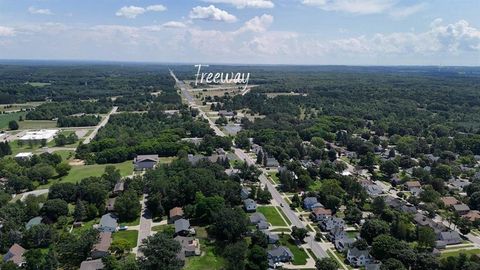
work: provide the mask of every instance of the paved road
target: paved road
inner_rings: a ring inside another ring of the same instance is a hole
[[[289,204],[284,200],[280,193],[268,180],[264,171],[259,178],[262,184],[266,185],[268,189],[271,193],[273,198],[278,205],[284,205],[281,208],[284,213],[291,222],[293,226],[296,226],[300,228],[306,228],[306,227],[294,212],[294,211],[289,208]],[[173,71],[170,71],[173,78],[176,80],[177,84],[184,96],[192,107],[198,109],[200,114],[203,118],[207,119],[211,127],[215,132],[219,136],[226,136],[215,124],[211,119],[207,117],[200,107],[196,105],[193,99],[190,94],[187,90],[185,84],[177,79]],[[304,239],[308,244],[315,255],[319,258],[329,257],[328,255],[318,242],[314,241],[314,235],[311,235]],[[255,165],[255,161],[253,161],[251,157],[241,149],[233,147],[235,153],[241,160],[245,160],[249,165]]]
[[[112,114],[116,112],[118,108],[116,105],[106,116],[95,128],[92,132],[83,142],[83,144],[88,144],[96,135],[100,129],[108,123],[111,114]]]
[[[141,201],[142,211],[140,219],[139,229],[139,233],[137,241],[136,253],[136,257],[140,257],[144,255],[137,249],[141,246],[144,239],[151,235],[152,217],[145,204],[147,194],[144,194]]]

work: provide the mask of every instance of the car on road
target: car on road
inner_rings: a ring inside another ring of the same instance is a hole
[[[128,226],[119,226],[118,231],[124,231],[128,229]]]

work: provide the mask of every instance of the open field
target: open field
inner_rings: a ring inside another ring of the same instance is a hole
[[[280,214],[278,213],[277,209],[273,206],[258,206],[257,209],[257,211],[261,213],[267,218],[268,222],[272,224],[272,226],[287,226],[287,225]]]
[[[20,116],[24,118],[25,118],[26,112],[16,112],[14,113],[10,113],[0,114],[0,129],[8,129],[8,123],[13,120],[17,121],[18,123]]]
[[[45,120],[26,120],[24,121],[18,122],[19,124],[19,129],[43,129],[56,128],[57,126],[57,121]]]
[[[454,257],[458,256],[462,253],[467,255],[471,255],[480,254],[480,249],[460,249],[460,250],[444,252],[441,253],[441,258],[444,258],[454,256]]]
[[[128,241],[130,249],[136,247],[137,243],[138,235],[138,231],[136,230],[128,230],[126,231],[119,231],[112,234],[113,238],[113,242],[114,241],[121,239],[124,239]]]
[[[27,84],[34,87],[41,87],[39,88],[51,85],[51,83],[35,82],[27,82],[24,84]]]
[[[64,177],[55,180],[51,180],[47,185],[41,185],[37,187],[38,189],[47,188],[54,183],[59,182],[65,182],[76,183],[82,179],[89,177],[95,176],[97,177],[102,175],[104,171],[106,166],[111,165],[115,166],[118,169],[120,169],[120,172],[123,177],[132,174],[133,169],[133,165],[132,161],[126,161],[122,163],[112,164],[100,164],[88,165],[72,166],[72,168],[68,175]]]

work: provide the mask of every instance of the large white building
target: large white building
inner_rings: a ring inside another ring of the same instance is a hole
[[[56,129],[52,129],[50,130],[44,130],[32,131],[26,132],[24,136],[22,136],[19,140],[23,141],[40,140],[46,140],[47,142],[52,140],[55,135],[60,131]]]

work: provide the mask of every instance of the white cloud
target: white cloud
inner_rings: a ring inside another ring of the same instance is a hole
[[[160,4],[158,5],[152,5],[147,7],[146,10],[149,11],[159,12],[166,11],[167,9],[166,7]]]
[[[171,21],[167,22],[163,24],[162,23],[162,27],[169,28],[185,28],[188,26],[185,23],[176,21]]]
[[[398,19],[404,18],[412,15],[421,11],[425,9],[427,5],[426,3],[421,3],[401,8],[394,8],[390,13],[391,16]]]
[[[32,6],[31,5],[28,9],[28,12],[31,14],[48,15],[53,15],[53,13],[48,9],[38,9]]]
[[[392,0],[304,0],[301,2],[305,5],[310,6],[317,7],[326,11],[337,11],[358,14],[371,14],[382,13],[389,9],[394,5],[396,1]]]
[[[121,8],[116,12],[116,16],[123,17],[131,19],[133,19],[140,15],[141,15],[149,11],[154,12],[161,12],[167,10],[166,6],[160,5],[152,5],[145,8],[137,6],[125,6]]]
[[[14,36],[15,34],[15,30],[12,28],[8,27],[0,26],[0,37]]]
[[[263,14],[261,17],[257,16],[246,22],[243,27],[242,27],[237,31],[240,32],[250,31],[255,32],[265,32],[270,25],[272,24],[274,19],[273,16],[267,14]]]
[[[220,4],[229,4],[234,6],[239,9],[248,8],[272,8],[275,6],[273,2],[269,0],[204,0],[204,2]]]
[[[207,7],[203,7],[199,6],[195,7],[190,11],[189,18],[194,19],[208,20],[215,21],[220,21],[229,23],[236,22],[237,18],[233,15],[229,13],[228,12],[215,7],[214,5],[211,5]]]

